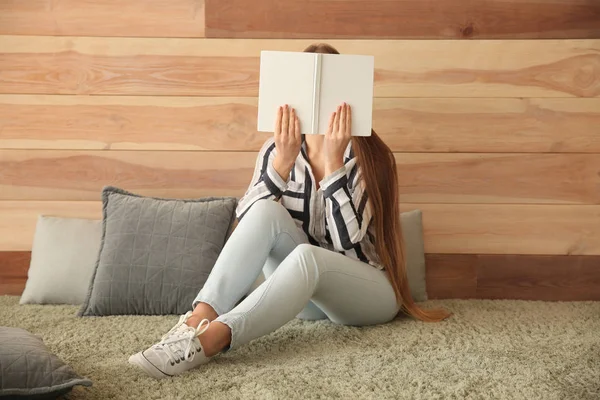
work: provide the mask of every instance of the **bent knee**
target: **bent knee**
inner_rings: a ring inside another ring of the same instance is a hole
[[[303,243],[296,246],[296,248],[292,251],[297,255],[309,255],[314,254],[314,253],[319,247],[307,243]]]
[[[278,202],[268,199],[262,199],[255,202],[250,208],[247,212],[245,218],[252,216],[257,217],[261,219],[272,218],[279,218],[283,215],[285,215],[281,213],[287,213],[285,207]]]
[[[305,267],[310,266],[318,267],[322,264],[320,256],[322,252],[326,252],[328,251],[318,246],[313,245],[305,243],[299,245],[290,253],[290,257],[292,257],[299,261],[298,264],[305,266]]]
[[[277,269],[286,269],[301,272],[301,274],[312,281],[316,279],[319,274],[318,269],[318,263],[316,253],[318,251],[319,247],[304,243],[296,246],[292,252],[287,256],[282,264]]]

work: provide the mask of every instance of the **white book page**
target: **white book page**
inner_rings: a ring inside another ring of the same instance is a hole
[[[261,51],[258,115],[258,131],[265,132],[274,132],[274,126],[276,117],[277,107],[287,104],[295,109],[299,119],[302,134],[311,133],[315,63],[316,54],[297,52]]]
[[[337,106],[345,102],[349,104],[352,110],[352,136],[370,136],[372,125],[373,91],[374,67],[374,57],[361,55],[339,55],[323,54],[321,72],[321,95],[319,103],[319,134],[326,133],[330,116],[336,110]]]

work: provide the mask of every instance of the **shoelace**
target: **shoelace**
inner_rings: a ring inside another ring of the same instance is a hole
[[[172,366],[176,363],[183,361],[192,362],[196,353],[201,351],[201,348],[196,348],[194,352],[193,342],[196,337],[202,334],[208,329],[210,322],[208,319],[203,319],[200,323],[197,328],[187,327],[184,329],[179,329],[184,324],[192,313],[189,312],[181,316],[177,324],[166,334],[162,338],[160,342],[155,345],[162,348],[162,349],[167,355]],[[183,348],[183,357],[180,358],[178,354]]]
[[[166,334],[161,337],[161,342],[166,339],[172,334],[176,331],[177,331],[179,327],[183,325],[189,318],[192,314],[192,311],[189,311],[185,314],[180,316],[179,320],[176,325],[171,328]]]

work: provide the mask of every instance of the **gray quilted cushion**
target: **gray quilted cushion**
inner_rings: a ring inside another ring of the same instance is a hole
[[[152,315],[183,314],[190,309],[194,298],[203,286],[225,242],[234,221],[237,199],[233,197],[186,200],[164,199],[139,196],[114,187],[105,187],[102,192],[103,206],[103,236],[96,268],[89,287],[87,298],[78,312],[78,316],[93,316],[127,314]]]
[[[76,374],[71,367],[64,363],[45,346],[41,338],[23,329],[8,327],[0,327],[0,397],[7,396],[11,397],[22,396],[21,398],[36,399],[53,399],[68,392],[76,385],[92,386],[91,381]]]
[[[424,247],[424,243],[422,219],[422,211],[419,209],[401,213],[401,226],[405,247],[406,269],[409,286],[413,299],[418,302],[422,302],[428,300],[426,281],[426,265]]]

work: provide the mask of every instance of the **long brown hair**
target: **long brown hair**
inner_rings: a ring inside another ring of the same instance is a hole
[[[373,211],[373,220],[375,235],[375,246],[379,260],[384,266],[388,277],[393,287],[398,303],[406,313],[422,321],[431,322],[441,321],[452,314],[442,309],[423,309],[416,305],[411,295],[406,272],[404,243],[400,223],[400,217],[397,170],[394,156],[391,150],[376,133],[373,129],[370,137],[352,136],[352,146],[360,168],[368,197]],[[319,43],[307,47],[303,52],[333,54],[339,54],[338,50],[327,44]],[[387,216],[397,216],[391,219]]]

